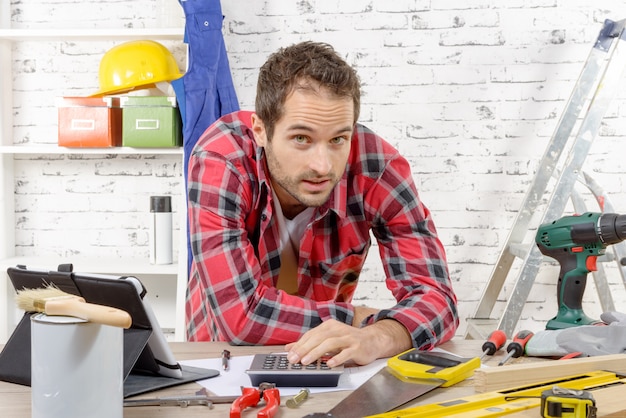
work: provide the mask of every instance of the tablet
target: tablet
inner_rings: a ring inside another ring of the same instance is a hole
[[[139,279],[133,276],[119,276],[73,272],[72,264],[61,264],[56,271],[48,271],[41,269],[29,269],[24,266],[10,267],[7,272],[15,290],[40,288],[52,285],[65,292],[83,297],[87,302],[119,308],[129,313],[132,319],[132,326],[124,331],[124,391],[125,397],[187,382],[218,376],[220,371],[180,365],[175,358],[159,325],[148,298],[148,292]],[[0,355],[0,379],[20,384],[30,385],[30,317],[31,313],[26,313],[9,339]]]

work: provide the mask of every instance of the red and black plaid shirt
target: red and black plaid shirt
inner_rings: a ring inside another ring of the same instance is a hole
[[[235,112],[221,118],[203,134],[190,157],[188,182],[190,237],[193,257],[186,302],[187,337],[191,341],[221,340],[239,344],[271,345],[294,342],[310,329],[331,318],[351,325],[354,311],[351,301],[371,242],[370,231],[376,239],[386,276],[386,285],[398,303],[366,319],[362,326],[390,317],[403,324],[411,334],[414,347],[428,349],[453,337],[458,324],[456,297],[451,286],[444,249],[438,238],[428,209],[420,202],[408,162],[389,144],[364,126],[357,124],[351,141],[351,150],[345,173],[325,204],[317,208],[301,240],[299,255],[297,296],[276,289],[280,266],[280,235],[273,211],[271,185],[267,173],[263,149],[257,147],[250,129],[250,112]]]

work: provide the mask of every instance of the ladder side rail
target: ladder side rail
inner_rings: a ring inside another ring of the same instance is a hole
[[[557,125],[556,129],[542,158],[542,162],[536,172],[532,184],[523,201],[522,208],[517,215],[506,242],[495,265],[492,275],[485,288],[475,311],[474,318],[488,318],[490,315],[512,265],[516,257],[508,251],[511,244],[520,243],[524,238],[531,218],[547,187],[549,181],[560,158],[565,145],[570,137],[579,115],[583,111],[585,102],[598,85],[598,76],[606,65],[606,48],[599,48],[598,45],[606,45],[602,41],[608,22],[604,27],[590,52],[572,93]]]
[[[611,65],[607,67],[586,115],[582,122],[574,143],[569,153],[567,163],[562,171],[541,222],[551,222],[562,215],[566,205],[567,200],[571,195],[577,176],[581,171],[582,166],[600,126],[602,120],[615,94],[617,89],[611,87],[617,85],[626,70],[626,50],[620,50],[624,34],[623,25],[619,35],[618,42],[612,42]],[[519,319],[542,260],[542,255],[537,246],[533,246],[516,281],[515,285],[499,323],[498,328],[508,333],[512,333]]]
[[[497,325],[497,329],[503,330],[508,335],[513,335],[516,326],[518,322],[539,269],[543,261],[543,255],[536,245],[531,247],[530,251],[524,260],[523,266],[519,274],[514,287],[504,309],[504,311]]]

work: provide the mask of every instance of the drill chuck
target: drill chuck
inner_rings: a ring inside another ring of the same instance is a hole
[[[586,214],[579,217],[580,221],[578,222],[575,221],[568,225],[572,244],[582,244],[599,242],[605,245],[609,245],[618,243],[626,239],[626,215],[620,215],[612,213],[606,213],[600,215],[590,216],[593,214]],[[597,217],[597,222],[587,222],[592,220],[595,216]]]
[[[611,213],[607,214],[603,214],[599,219],[599,237],[606,245],[615,244],[620,242],[626,239],[626,215],[621,215]]]

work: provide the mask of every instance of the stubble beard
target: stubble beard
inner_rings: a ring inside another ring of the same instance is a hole
[[[265,152],[271,179],[273,183],[278,185],[295,200],[304,207],[318,207],[324,204],[328,199],[331,193],[338,181],[334,175],[329,179],[333,186],[327,192],[313,193],[305,195],[298,191],[298,187],[301,182],[305,180],[311,180],[318,177],[315,172],[308,172],[296,177],[291,177],[285,173],[277,159],[275,157],[270,147],[266,147]]]

